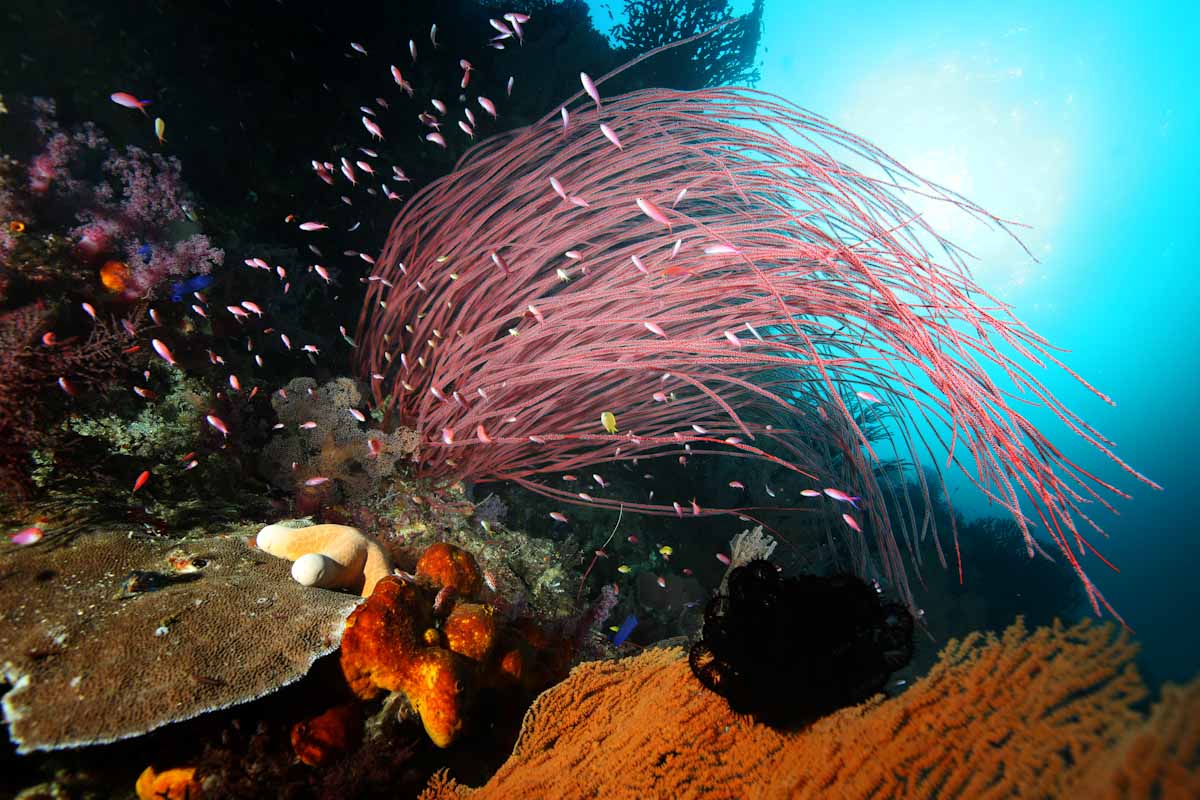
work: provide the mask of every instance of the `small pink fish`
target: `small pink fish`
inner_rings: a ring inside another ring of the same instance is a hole
[[[732,488],[740,489],[745,490],[745,485],[741,481],[733,480],[735,481],[730,481],[728,485]]]
[[[644,274],[649,274],[649,270],[638,255],[631,255],[630,257],[632,262],[639,271]]]
[[[350,415],[358,422],[366,422],[366,418],[365,414],[361,411],[355,408],[350,408],[349,411]]]
[[[875,395],[867,391],[857,391],[856,395],[865,401],[876,404],[882,404],[883,401]]]
[[[234,391],[241,391],[241,386],[240,382],[236,374],[231,373],[228,379],[229,384]]]
[[[593,502],[594,498],[589,494],[581,492],[577,494],[579,497],[587,502]]]
[[[365,56],[367,55],[367,51],[364,46],[356,42],[350,42],[351,48]]]
[[[474,139],[474,132],[471,126],[464,120],[458,120],[457,124],[463,132],[467,134],[470,138]]]
[[[739,251],[735,248],[726,244],[718,244],[704,247],[703,252],[708,255],[727,255],[738,254]]]
[[[308,430],[315,429],[319,425],[314,421],[311,420],[300,423],[298,427],[304,430]]]
[[[157,399],[157,394],[151,390],[140,386],[133,386],[133,392],[143,399],[152,401]]]
[[[167,345],[159,339],[152,339],[151,343],[153,348],[158,355],[174,367],[178,365]]]
[[[593,481],[602,488],[606,488],[607,484],[601,476],[597,474],[592,474]]]
[[[857,501],[862,498],[855,496],[851,496],[841,490],[833,488],[824,488],[824,494],[835,500],[842,502],[850,503],[854,508],[858,509]]]
[[[639,209],[647,216],[659,223],[667,226],[670,231],[671,224],[664,211],[658,206],[652,202],[640,197],[636,197],[635,202]]]
[[[701,514],[701,508],[693,497],[691,501],[691,507],[693,515],[698,516]]]
[[[44,535],[42,529],[36,526],[30,526],[9,535],[10,542],[19,546],[26,546],[34,544],[41,540]]]
[[[289,338],[286,334],[281,333],[280,336],[281,341],[288,350],[292,350],[292,345]]]
[[[426,140],[436,144],[443,148],[447,148],[447,144],[441,133],[437,132],[433,132],[425,135]]]
[[[661,391],[656,391],[652,396],[653,400],[660,403],[667,402],[668,398],[666,394]]]
[[[488,98],[484,96],[478,96],[477,99],[478,104],[495,119],[497,118],[497,111],[493,102]]]
[[[381,126],[368,116],[364,115],[361,118],[362,123],[368,132],[374,137],[380,140],[385,139]]]
[[[776,497],[776,493],[772,490],[770,486],[764,483],[764,488],[769,497],[773,498]]]
[[[493,440],[482,423],[477,425],[475,432],[477,437],[482,443],[491,444]]]
[[[306,344],[301,347],[302,351],[311,353],[319,356],[320,352],[316,345]]]
[[[302,223],[299,226],[300,230],[309,232],[328,229],[328,225],[322,223],[309,221]]]
[[[438,591],[433,602],[433,612],[437,615],[441,615],[449,610],[449,606],[455,598],[457,591],[453,585],[447,585]]]
[[[330,477],[320,476],[319,476],[309,478],[304,481],[304,485],[308,487],[313,487],[324,484],[330,481]]]
[[[151,104],[151,100],[140,100],[135,96],[126,92],[117,92],[110,95],[111,101],[123,107],[138,110],[148,117],[145,107]]]
[[[527,308],[530,314],[540,323],[544,323],[544,316],[536,306],[531,304],[527,306]]]
[[[617,135],[609,126],[602,122],[599,126],[601,133],[614,145],[619,149],[623,151],[623,147]]]
[[[331,278],[329,273],[323,265],[317,264],[312,266],[314,270],[327,284],[331,283]]]
[[[805,489],[800,492],[802,496],[809,497],[820,497],[822,492],[812,489]]]
[[[514,77],[509,75],[506,85],[506,96],[511,96],[514,84]]]
[[[206,416],[206,420],[210,426],[211,426],[227,438],[229,434],[229,430],[223,420],[216,416],[211,414]]]
[[[262,317],[264,312],[262,310],[257,304],[251,301],[245,300],[240,303],[242,307],[260,317]]]
[[[231,306],[226,306],[226,310],[232,315],[239,320],[249,319],[249,314],[239,306],[229,305]]]
[[[594,99],[598,111],[601,107],[601,99],[597,88],[592,78],[585,72],[580,72],[580,79],[584,89],[590,98]]]
[[[683,515],[682,508],[678,502],[673,502],[673,507],[675,512],[678,517],[682,518]]]
[[[841,515],[846,525],[856,532],[861,534],[862,531],[858,523],[851,515],[845,513]]]
[[[98,319],[97,318],[95,308],[91,304],[87,302],[82,302],[81,306],[85,312],[94,320]]]
[[[565,515],[560,512],[554,511],[556,512],[550,512],[549,516],[554,520],[561,523],[567,523],[568,519]]]
[[[565,106],[560,108],[560,113],[562,120],[562,132],[565,136],[568,126],[569,122],[569,112]]]
[[[665,589],[667,585],[665,578],[659,575],[656,580],[657,585],[661,588]]]
[[[148,481],[151,475],[150,471],[146,470],[141,473],[140,474],[135,481],[132,491],[134,494],[141,489]]]
[[[192,304],[191,307],[194,312],[203,318],[207,318],[207,314],[201,305],[197,304]]]
[[[715,553],[716,557],[719,562],[727,566],[731,563],[731,557],[723,553]]]
[[[49,347],[57,344],[56,334],[52,331],[47,331],[41,338],[42,344]]]
[[[447,445],[451,445],[454,443],[455,437],[454,431],[448,427],[444,427],[441,432],[442,441]]]
[[[368,439],[368,449],[371,456],[377,457],[382,453],[383,447],[381,440],[375,439]]]
[[[703,435],[707,434],[708,430],[702,426],[697,424],[692,424],[691,426],[696,433]]]
[[[733,331],[726,330],[724,333],[725,337],[733,347],[741,349],[742,345],[741,341]]]
[[[644,327],[649,331],[654,334],[661,337],[666,337],[666,335],[662,328],[655,323],[647,321],[643,323]]]
[[[556,194],[565,201],[568,197],[565,192],[560,182],[553,175],[549,179],[549,183]]]
[[[495,252],[491,252],[490,256],[494,263],[501,269],[504,274],[510,274],[511,270],[502,256]]]

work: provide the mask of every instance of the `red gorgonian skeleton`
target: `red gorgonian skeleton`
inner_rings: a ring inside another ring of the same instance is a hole
[[[1029,530],[1035,523],[1053,538],[1083,581],[1094,609],[1106,602],[1085,574],[1074,551],[1090,547],[1080,529],[1084,504],[1127,495],[1070,461],[1014,407],[1013,392],[1032,394],[1082,437],[1139,480],[1159,488],[1119,459],[1106,439],[1061,404],[1027,365],[1064,367],[1047,344],[972,280],[959,252],[905,202],[915,196],[938,199],[1004,229],[1005,223],[974,204],[909,172],[879,149],[778,97],[748,89],[720,88],[686,92],[648,89],[596,102],[577,94],[566,127],[556,111],[536,124],[483,141],[465,154],[454,171],[417,193],[397,216],[377,265],[359,325],[358,369],[371,379],[376,404],[421,434],[418,473],[437,482],[506,480],[560,499],[654,513],[672,513],[672,507],[572,492],[538,481],[539,477],[607,462],[713,453],[768,460],[817,481],[828,478],[828,436],[845,435],[837,444],[857,476],[845,489],[864,498],[853,522],[869,522],[884,573],[912,603],[897,540],[925,534],[930,518],[922,509],[888,513],[884,488],[872,469],[880,458],[857,422],[864,404],[889,407],[893,449],[918,466],[922,457],[957,464],[983,492],[1017,519],[1031,557],[1038,546]],[[845,543],[861,567],[866,549],[863,537],[846,527]],[[709,509],[678,498],[688,513],[746,513],[748,509]],[[603,411],[613,413],[620,430],[609,434],[599,421]]]

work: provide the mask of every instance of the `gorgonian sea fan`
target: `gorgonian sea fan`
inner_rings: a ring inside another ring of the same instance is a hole
[[[972,280],[957,248],[937,234],[905,201],[916,195],[934,198],[1001,227],[1005,224],[974,204],[917,176],[869,143],[776,96],[738,87],[688,91],[650,90],[575,104],[565,131],[556,112],[534,125],[491,138],[467,152],[452,172],[419,192],[397,216],[375,268],[372,284],[359,323],[359,369],[372,378],[375,402],[420,432],[419,473],[434,480],[506,480],[563,499],[662,514],[672,508],[565,491],[536,478],[606,462],[712,452],[768,460],[819,481],[828,477],[829,435],[854,471],[883,570],[911,603],[897,539],[925,533],[930,516],[922,511],[891,512],[873,467],[879,458],[861,427],[862,396],[887,403],[895,451],[954,463],[1019,522],[1031,556],[1037,547],[1028,527],[1040,523],[1082,577],[1095,609],[1104,601],[1072,552],[1089,546],[1076,523],[1084,504],[1124,493],[1073,464],[1018,412],[984,365],[1047,405],[1073,430],[1131,474],[1154,486],[1113,454],[1110,443],[1057,400],[1026,366],[1062,365],[1047,344]],[[847,545],[860,567],[866,563],[863,538],[846,528]],[[620,430],[610,435],[599,423],[602,412],[613,412]],[[747,509],[699,509],[698,513],[747,513]]]

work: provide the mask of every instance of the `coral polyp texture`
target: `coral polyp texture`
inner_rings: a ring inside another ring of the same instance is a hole
[[[897,698],[873,700],[835,713],[797,732],[781,732],[736,714],[693,679],[682,649],[652,649],[632,658],[581,664],[560,684],[542,694],[528,712],[512,756],[483,788],[468,790],[443,773],[430,782],[422,800],[458,798],[563,797],[815,798],[1060,797],[1195,797],[1200,790],[1200,739],[1186,719],[1200,713],[1200,679],[1187,687],[1168,687],[1148,718],[1134,708],[1148,693],[1131,662],[1136,647],[1106,625],[1052,626],[1029,633],[1019,621],[1001,636],[975,634],[947,645],[933,669]]]
[[[64,541],[49,536],[36,547],[0,553],[5,578],[0,583],[0,667],[11,688],[3,699],[4,718],[19,752],[106,743],[146,733],[163,725],[262,697],[304,676],[316,659],[338,648],[345,618],[360,600],[356,595],[309,590],[290,579],[286,562],[249,547],[250,528],[222,537],[163,541],[130,536],[124,531],[92,532]]]
[[[256,536],[256,545],[265,552],[293,562],[290,574],[300,585],[328,589],[342,589],[368,596],[373,592],[378,582],[392,572],[391,559],[381,546],[356,529],[348,526],[331,524],[297,527],[275,524],[264,527]]]
[[[1105,601],[1078,563],[1091,501],[1103,505],[1125,494],[1068,459],[1009,398],[1016,394],[1038,396],[1063,423],[1132,477],[1159,488],[1119,459],[1103,436],[1062,405],[1033,369],[1061,364],[1052,347],[970,277],[963,255],[912,204],[936,202],[1007,230],[1007,223],[954,193],[921,179],[868,142],[778,97],[748,89],[718,88],[688,92],[654,89],[589,101],[582,92],[567,101],[569,122],[555,111],[528,127],[491,137],[468,150],[453,172],[427,186],[404,205],[377,260],[358,326],[357,370],[371,382],[374,404],[419,434],[418,473],[437,482],[506,480],[564,501],[663,515],[689,506],[687,496],[649,501],[609,494],[579,495],[549,477],[599,464],[716,455],[767,462],[809,482],[864,498],[861,512],[847,506],[835,539],[863,576],[869,554],[912,606],[900,541],[912,542],[929,516],[890,508],[872,428],[885,421],[901,468],[927,462],[957,464],[987,497],[1013,515],[1033,556],[1032,521],[1053,538],[1099,608]],[[746,507],[716,507],[701,497],[692,514],[747,514]],[[932,504],[924,473],[915,470],[927,506]]]

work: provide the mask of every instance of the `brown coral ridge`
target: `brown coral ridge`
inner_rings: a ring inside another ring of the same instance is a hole
[[[37,546],[0,551],[0,668],[11,688],[3,699],[4,716],[19,753],[105,743],[140,735],[167,724],[256,699],[304,676],[316,659],[338,648],[346,616],[361,600],[355,595],[309,590],[290,579],[287,562],[246,546],[249,528],[223,536],[179,541],[133,538],[123,531],[85,533],[67,542],[55,542],[49,537]]]
[[[443,772],[432,779],[422,799],[603,796],[611,798],[942,797],[1200,797],[1200,677],[1185,688],[1166,687],[1163,700],[1146,719],[1134,707],[1148,692],[1131,662],[1136,648],[1125,635],[1085,621],[1067,629],[1060,623],[1028,633],[1020,619],[1001,636],[977,634],[949,643],[930,673],[897,698],[877,698],[829,716],[798,732],[784,733],[736,715],[692,678],[684,650],[649,650],[633,658],[580,664],[564,682],[541,695],[529,710],[513,755],[483,788],[468,791]]]
[[[443,542],[429,546],[419,561],[416,581],[390,576],[379,581],[372,596],[347,619],[340,657],[343,674],[355,695],[368,701],[386,692],[402,692],[420,717],[426,733],[437,746],[448,747],[462,735],[480,689],[497,689],[514,693],[540,690],[562,674],[546,666],[559,661],[541,658],[541,652],[563,643],[538,635],[527,622],[519,625],[502,625],[493,606],[473,601],[483,585],[479,569],[471,553]],[[449,589],[458,600],[449,611],[434,608]]]

